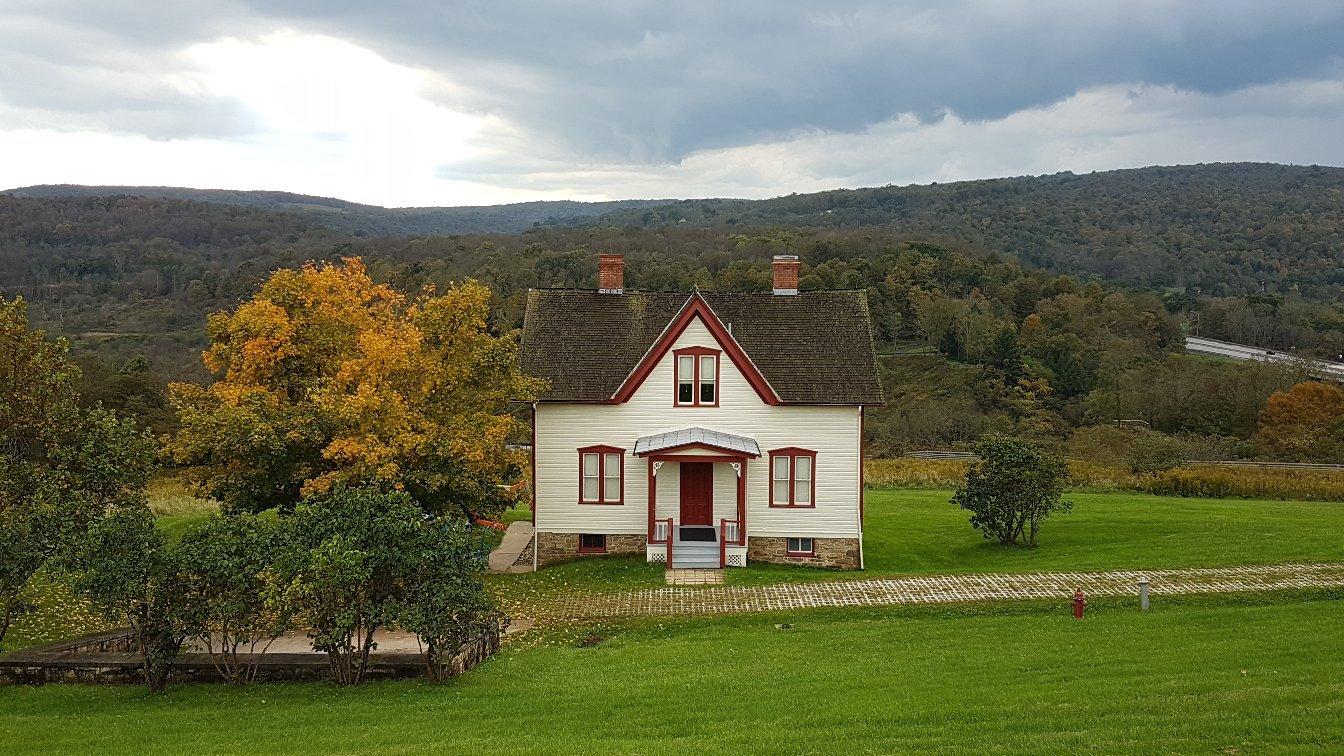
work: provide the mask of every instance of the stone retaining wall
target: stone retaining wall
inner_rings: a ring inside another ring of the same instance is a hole
[[[28,650],[0,655],[0,683],[36,684],[67,683],[137,684],[143,682],[142,672],[143,656],[131,651],[101,650],[81,638]],[[330,672],[328,657],[324,652],[256,654],[257,681],[307,681],[328,679]],[[419,652],[371,652],[367,679],[419,677],[426,674],[426,657]],[[466,672],[498,651],[500,644],[500,631],[492,631],[462,646],[452,660],[442,666],[443,678]],[[219,682],[221,676],[208,653],[181,653],[173,664],[169,682]],[[133,638],[128,630],[103,635],[117,635],[129,644]]]

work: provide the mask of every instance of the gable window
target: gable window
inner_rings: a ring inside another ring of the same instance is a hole
[[[579,449],[579,502],[585,504],[622,504],[624,487],[624,449],[608,446],[591,446]]]
[[[816,452],[794,447],[788,447],[770,451],[770,462],[771,476],[770,487],[771,507],[815,507],[815,468]]]
[[[793,537],[786,538],[786,554],[789,556],[815,556],[815,542],[813,538]]]
[[[592,554],[605,553],[607,550],[607,538],[605,534],[586,534],[580,534],[579,549],[580,554]]]
[[[701,347],[688,347],[674,350],[675,380],[675,391],[674,402],[675,406],[717,406],[719,395],[719,350]]]

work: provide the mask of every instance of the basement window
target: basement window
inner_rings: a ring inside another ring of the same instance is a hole
[[[786,551],[788,556],[815,556],[815,542],[813,538],[795,537],[786,538]]]
[[[579,541],[579,553],[584,554],[590,554],[605,553],[607,550],[607,536],[604,534],[580,534]]]

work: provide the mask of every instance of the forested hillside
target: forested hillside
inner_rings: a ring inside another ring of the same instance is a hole
[[[695,223],[637,226],[538,227],[522,234],[468,234],[452,236],[360,237],[333,230],[307,216],[195,201],[127,197],[35,198],[0,196],[0,296],[26,298],[34,324],[70,338],[85,370],[84,393],[163,430],[172,422],[161,391],[168,379],[205,379],[199,358],[206,314],[237,305],[274,269],[349,256],[363,256],[375,278],[408,291],[474,276],[494,288],[492,318],[500,331],[520,325],[526,289],[535,286],[593,287],[597,251],[627,254],[627,287],[657,290],[768,290],[770,255],[795,252],[804,260],[802,288],[862,288],[869,296],[891,405],[871,417],[867,430],[874,453],[963,444],[986,430],[1006,430],[1057,441],[1079,428],[1115,420],[1145,420],[1160,432],[1197,436],[1199,448],[1217,456],[1247,452],[1267,397],[1301,378],[1280,368],[1218,362],[1180,355],[1182,330],[1197,330],[1205,336],[1334,355],[1344,351],[1344,309],[1321,288],[1220,297],[1208,287],[1145,287],[1050,272],[977,242],[913,231],[901,225],[791,228],[699,227]],[[1293,236],[1305,248],[1327,248]]]
[[[486,232],[519,233],[538,224],[572,225],[585,219],[621,209],[666,204],[667,200],[623,200],[606,202],[538,201],[487,206],[387,208],[331,198],[272,191],[217,190],[168,187],[39,185],[8,190],[6,194],[19,197],[46,198],[72,197],[81,198],[121,196],[162,199],[188,200],[291,213],[305,218],[312,223],[355,236],[384,236]]]
[[[772,199],[630,200],[603,203],[535,202],[485,207],[385,208],[281,192],[255,192],[154,187],[35,186],[10,191],[14,196],[42,197],[126,195],[202,201],[294,213],[317,225],[359,237],[480,233],[515,233],[538,227],[671,227],[754,233],[768,228],[834,230],[881,227],[894,233],[955,248],[1009,254],[1032,266],[1153,289],[1176,289],[1216,296],[1294,295],[1325,301],[1344,299],[1344,168],[1266,164],[1209,164],[1014,178],[795,194]]]
[[[619,210],[592,222],[643,227],[671,225],[726,229],[769,226],[835,229],[883,225],[897,232],[1014,255],[1025,262],[1059,272],[1089,274],[1144,287],[1196,288],[1214,296],[1299,292],[1308,297],[1335,300],[1344,295],[1344,168],[1263,164],[1212,164],[972,181],[924,186],[885,187],[791,195],[767,200],[688,200],[657,208]]]

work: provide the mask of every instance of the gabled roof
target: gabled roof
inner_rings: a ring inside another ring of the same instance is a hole
[[[699,300],[703,303],[707,318],[715,318],[744,354],[751,367],[737,365],[745,373],[758,372],[769,392],[785,404],[879,404],[883,401],[871,336],[871,320],[864,291],[817,291],[782,297],[768,293],[715,293],[629,292],[619,295],[567,289],[533,289],[529,293],[523,333],[521,364],[525,373],[548,380],[551,388],[541,396],[542,401],[611,402],[645,360],[662,356],[656,350],[679,314]]]
[[[634,455],[640,456],[666,450],[692,446],[700,446],[742,454],[752,457],[760,457],[760,449],[755,439],[697,427],[683,429],[638,438],[634,448]]]

